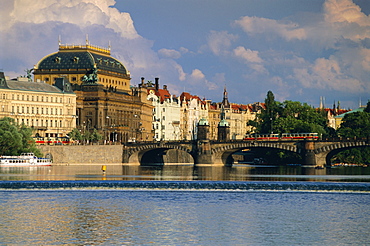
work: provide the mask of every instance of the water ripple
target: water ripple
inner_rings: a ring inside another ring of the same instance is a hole
[[[293,182],[275,181],[215,181],[176,181],[2,181],[0,184],[0,189],[5,190],[9,189],[13,190],[52,189],[131,189],[138,190],[143,189],[188,190],[205,190],[228,191],[294,191],[317,192],[370,192],[370,183],[326,182]]]

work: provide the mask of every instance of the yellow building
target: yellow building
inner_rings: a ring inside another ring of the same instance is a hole
[[[5,77],[3,72],[0,72],[0,117],[10,117],[15,119],[18,124],[24,124],[34,129],[34,135],[45,137],[59,137],[64,136],[76,127],[75,115],[76,109],[76,94],[72,91],[71,86],[68,82],[62,79],[56,80],[55,86],[50,85],[42,82],[33,82],[27,78],[19,78],[11,80]]]
[[[97,69],[97,83],[101,84],[105,87],[110,88],[128,93],[130,93],[130,73],[122,63],[110,55],[110,49],[106,49],[91,45],[87,41],[86,45],[65,45],[59,44],[59,51],[46,56],[40,60],[34,68],[33,72],[35,81],[44,81],[49,84],[53,84],[56,79],[60,77],[66,77],[71,83],[80,85],[93,74],[94,68]]]
[[[65,45],[59,44],[59,51],[46,56],[40,60],[34,68],[33,72],[35,81],[44,81],[49,84],[53,84],[58,78],[62,77],[68,79],[72,85],[73,91],[77,94],[76,103],[77,127],[81,132],[97,130],[104,136],[103,139],[107,142],[150,141],[153,139],[152,127],[152,110],[153,106],[146,100],[147,92],[145,88],[137,87],[130,87],[130,73],[122,63],[110,55],[110,49],[106,49],[91,45],[87,41],[85,45]]]

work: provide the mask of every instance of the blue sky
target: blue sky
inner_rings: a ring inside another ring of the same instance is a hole
[[[272,91],[278,101],[290,100],[304,102],[317,107],[321,96],[325,98],[325,106],[330,107],[339,101],[342,108],[357,108],[360,102],[365,105],[370,96],[370,2],[366,0],[181,0],[16,0],[0,0],[0,13],[2,25],[0,29],[0,68],[10,77],[25,74],[24,70],[31,68],[44,56],[57,51],[59,34],[63,44],[84,44],[87,33],[91,44],[107,47],[109,41],[112,46],[112,55],[122,61],[131,73],[131,85],[139,84],[141,76],[150,81],[159,76],[161,85],[167,85],[171,93],[177,95],[184,91],[218,102],[222,100],[222,93],[225,85],[229,93],[229,101],[246,104],[264,100],[268,91]]]

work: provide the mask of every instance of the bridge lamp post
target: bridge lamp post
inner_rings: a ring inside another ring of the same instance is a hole
[[[110,141],[108,128],[109,124],[109,120],[110,116],[107,115],[105,118],[106,118],[106,123],[104,129],[104,140],[106,144],[107,140]]]

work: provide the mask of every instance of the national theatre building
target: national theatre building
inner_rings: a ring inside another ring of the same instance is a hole
[[[59,44],[59,51],[48,55],[41,59],[34,68],[33,72],[35,81],[44,81],[48,84],[53,85],[60,78],[70,82],[73,90],[76,95],[76,127],[83,132],[97,129],[104,137],[102,139],[113,142],[124,142],[132,140],[143,141],[150,141],[153,139],[152,126],[152,110],[153,106],[147,100],[147,91],[143,88],[130,86],[130,73],[122,63],[110,55],[110,48],[106,49],[91,45],[86,40],[86,45],[65,45]]]

